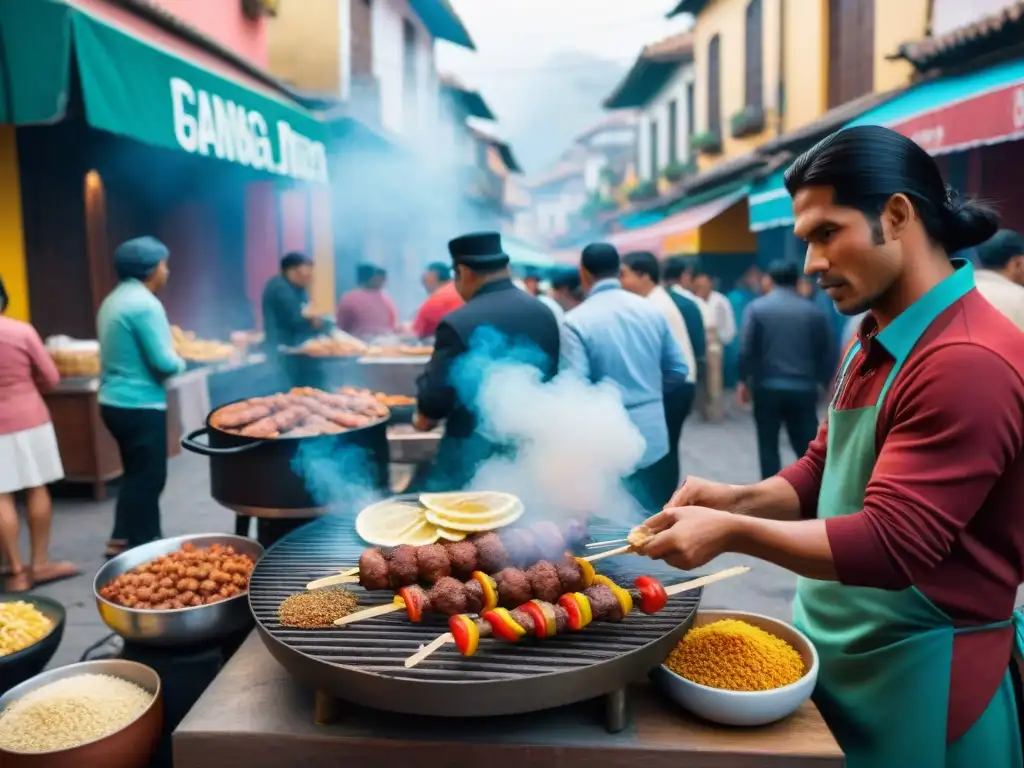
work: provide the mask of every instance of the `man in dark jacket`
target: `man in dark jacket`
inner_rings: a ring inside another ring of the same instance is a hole
[[[559,326],[551,311],[540,301],[514,285],[509,268],[509,256],[503,252],[499,233],[484,232],[465,235],[450,241],[449,249],[454,265],[456,288],[467,304],[447,314],[437,327],[433,355],[417,384],[417,412],[413,423],[418,430],[427,431],[445,420],[445,431],[434,464],[426,474],[420,473],[412,482],[420,490],[457,490],[469,483],[480,464],[504,448],[492,443],[478,431],[480,417],[471,399],[490,364],[505,361],[526,362],[537,367],[546,381],[557,373],[560,351]]]

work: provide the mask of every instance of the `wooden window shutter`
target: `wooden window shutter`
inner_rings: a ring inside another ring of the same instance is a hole
[[[716,35],[709,40],[708,50],[707,93],[708,131],[721,134],[721,96],[720,57],[720,35]]]
[[[761,108],[763,104],[763,27],[762,0],[750,0],[746,10],[745,67],[745,106]]]
[[[667,127],[668,135],[668,156],[667,161],[670,165],[678,162],[678,105],[677,100],[673,99],[668,104],[668,123]]]

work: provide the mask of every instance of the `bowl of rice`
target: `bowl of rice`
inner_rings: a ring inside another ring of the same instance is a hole
[[[123,660],[101,660],[74,664],[44,672],[12,689],[0,698],[0,763],[6,768],[76,768],[80,766],[102,766],[106,768],[146,768],[155,752],[163,727],[163,707],[160,679],[156,672],[145,665]]]
[[[50,661],[60,644],[64,630],[66,613],[62,604],[46,596],[20,594],[0,595],[0,695],[42,671]]]
[[[808,638],[796,628],[784,622],[764,615],[736,611],[700,610],[689,630],[662,665],[652,672],[652,677],[668,697],[689,711],[708,721],[733,726],[761,726],[780,720],[794,713],[812,694],[816,683],[819,664],[817,652]]]

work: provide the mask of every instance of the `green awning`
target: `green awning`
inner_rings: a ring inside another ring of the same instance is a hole
[[[326,126],[306,110],[283,99],[260,93],[136,37],[132,33],[57,0],[22,0],[0,3],[0,40],[3,44],[0,120],[18,125],[50,123],[63,119],[70,89],[70,60],[73,51],[79,74],[86,121],[93,127],[157,146],[217,158],[276,175],[319,183],[327,183]]]
[[[509,256],[512,264],[526,267],[545,268],[554,266],[556,262],[546,253],[538,247],[514,237],[502,235],[502,243],[504,250]]]

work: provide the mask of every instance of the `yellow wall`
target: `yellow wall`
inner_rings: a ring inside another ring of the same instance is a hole
[[[314,274],[310,292],[311,302],[317,311],[333,315],[337,306],[334,248],[331,212],[332,205],[330,189],[325,186],[310,187],[310,210],[312,237],[312,257],[314,261]]]
[[[320,93],[341,94],[341,67],[339,2],[349,0],[290,0],[279,3],[278,14],[269,21],[269,70],[277,77],[302,89]]]
[[[749,253],[757,251],[756,235],[749,230],[749,212],[747,199],[744,198],[715,218],[703,225],[699,231],[699,253]]]
[[[5,316],[29,321],[29,300],[22,220],[21,197],[15,127],[10,125],[0,125],[0,271],[10,303]]]
[[[876,92],[883,92],[905,85],[913,73],[912,65],[905,60],[889,61],[886,57],[896,52],[900,44],[925,37],[929,24],[929,12],[930,0],[875,0],[875,47],[874,86]]]
[[[785,10],[785,43],[784,68],[785,106],[783,124],[785,132],[807,125],[827,110],[828,33],[828,0],[787,0]]]

